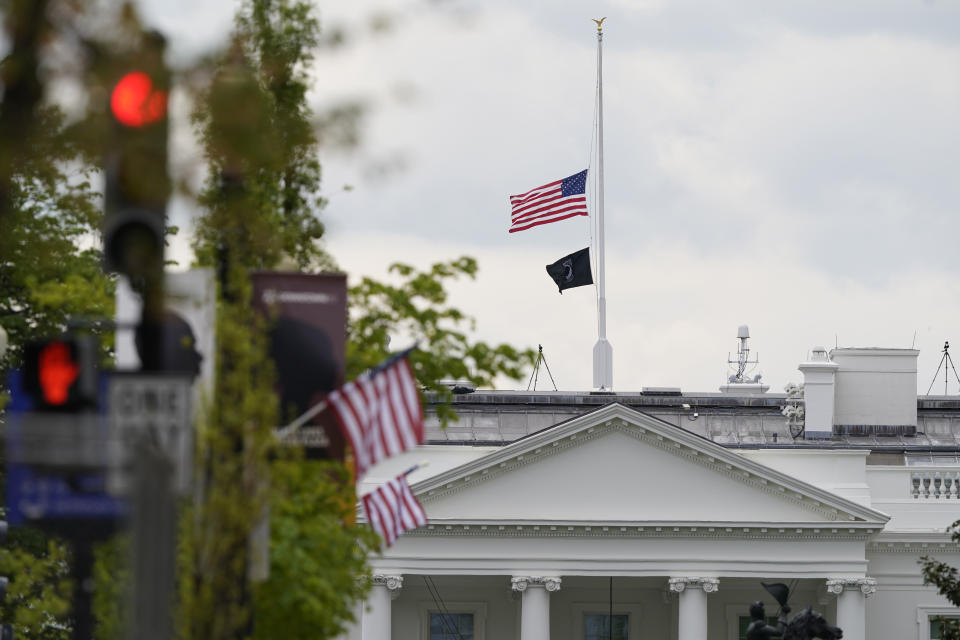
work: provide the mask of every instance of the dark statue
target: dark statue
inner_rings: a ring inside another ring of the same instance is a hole
[[[783,583],[761,583],[764,588],[774,597],[781,606],[776,627],[767,624],[764,606],[760,600],[750,605],[751,622],[746,631],[746,640],[768,640],[772,638],[780,638],[784,640],[810,640],[816,638],[824,640],[840,640],[843,635],[840,628],[828,624],[822,615],[808,607],[802,610],[788,622],[787,617],[791,610],[787,603],[789,589]]]

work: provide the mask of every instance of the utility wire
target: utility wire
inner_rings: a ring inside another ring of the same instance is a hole
[[[424,581],[429,593],[440,611],[441,619],[448,635],[456,634],[458,640],[465,640],[457,627],[454,623],[451,615],[445,605],[435,584],[430,576],[424,575]]]
[[[608,628],[608,640],[612,640],[613,628],[613,578],[612,574],[609,578],[609,605]]]

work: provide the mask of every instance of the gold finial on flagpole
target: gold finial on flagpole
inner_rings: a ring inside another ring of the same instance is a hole
[[[604,17],[600,19],[591,19],[596,23],[597,27],[597,31],[602,33],[602,25],[606,18],[607,17]]]

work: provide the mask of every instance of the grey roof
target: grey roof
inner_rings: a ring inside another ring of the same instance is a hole
[[[428,406],[427,441],[435,443],[474,445],[503,445],[612,403],[617,403],[651,415],[727,447],[738,448],[809,448],[868,449],[878,452],[960,452],[960,396],[920,396],[917,400],[917,424],[897,426],[846,425],[835,427],[833,437],[825,440],[792,439],[781,412],[787,395],[775,393],[726,394],[722,393],[684,393],[677,390],[651,390],[647,392],[620,392],[614,393],[523,391],[482,391],[454,396],[453,407],[460,417],[456,423],[441,427]]]

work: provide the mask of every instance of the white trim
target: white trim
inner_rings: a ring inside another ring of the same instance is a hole
[[[960,608],[940,605],[918,605],[917,610],[918,640],[930,640],[930,618],[938,616],[956,617],[960,617]]]
[[[584,622],[584,615],[589,614],[610,615],[610,601],[597,600],[586,602],[574,602],[571,606],[572,617],[571,621],[573,632],[572,639],[577,640],[583,640]],[[627,632],[628,640],[640,640],[642,631],[641,626],[641,607],[639,603],[614,603],[613,615],[628,615]]]
[[[487,612],[487,604],[483,602],[444,601],[443,604],[447,614],[471,613],[474,617],[474,640],[485,640],[485,623]],[[430,634],[429,613],[444,613],[433,600],[425,600],[418,603],[420,630],[418,637],[422,640],[430,640]]]

